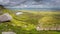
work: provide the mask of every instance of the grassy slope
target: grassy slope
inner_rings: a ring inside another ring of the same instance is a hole
[[[48,16],[57,15],[55,14],[60,15],[59,13],[60,13],[60,12],[38,12],[36,11],[37,12],[26,10],[20,10],[25,13],[21,15],[16,16],[18,15],[15,15],[15,11],[8,10],[4,10],[4,13],[8,13],[14,18],[9,22],[5,22],[0,24],[0,33],[3,31],[13,31],[17,33],[18,34],[60,34],[59,31],[37,31],[35,28],[38,23],[39,20],[45,16]],[[28,11],[29,11],[29,12],[28,13]]]

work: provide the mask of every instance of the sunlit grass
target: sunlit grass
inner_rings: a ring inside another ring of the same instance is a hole
[[[56,12],[45,11],[45,12],[44,11],[32,11],[32,10],[29,11],[29,10],[20,10],[21,12],[24,12],[24,14],[21,15],[17,15],[15,14],[15,11],[10,11],[10,10],[4,10],[4,13],[9,13],[12,16],[13,19],[10,22],[5,22],[0,24],[0,31],[1,31],[0,33],[4,31],[13,31],[16,32],[17,34],[60,34],[60,31],[38,31],[36,30],[36,26],[39,24],[40,21],[42,20],[42,22],[46,23],[46,22],[48,22],[48,20],[50,20],[51,19],[52,22],[53,16],[55,16],[58,17],[58,16],[55,15],[60,15],[60,12],[57,12],[57,11]],[[16,11],[17,13],[18,11]],[[60,23],[60,21],[59,22]],[[60,17],[60,16],[59,17]],[[48,18],[48,19],[47,18]],[[58,19],[57,20],[58,20]],[[60,20],[60,19],[59,20]]]

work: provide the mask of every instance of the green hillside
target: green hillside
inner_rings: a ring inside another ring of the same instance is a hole
[[[44,31],[46,30],[40,31],[36,30],[36,26],[42,26],[40,24],[44,23],[43,24],[43,26],[42,24],[43,28],[51,26],[56,26],[52,24],[55,24],[60,25],[60,12],[58,11],[53,12],[51,11],[52,12],[48,11],[43,12],[45,11],[39,11],[25,10],[16,11],[14,10],[4,9],[3,8],[2,13],[1,15],[5,13],[9,13],[12,17],[13,19],[11,21],[7,22],[0,23],[0,33],[6,31],[7,32],[8,31],[12,31],[17,33],[15,34],[60,34],[60,31],[54,31],[48,30],[50,31]],[[18,12],[23,12],[23,14],[17,15],[15,14]],[[40,25],[38,25],[38,24],[39,24]]]

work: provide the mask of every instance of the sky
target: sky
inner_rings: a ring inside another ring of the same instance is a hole
[[[3,5],[7,8],[60,8],[60,0],[0,0],[0,5]]]

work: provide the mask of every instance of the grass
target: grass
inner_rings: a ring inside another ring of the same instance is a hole
[[[43,31],[38,31],[36,30],[36,27],[38,25],[40,20],[42,20],[42,19],[44,20],[47,19],[47,18],[44,18],[44,17],[47,17],[50,16],[50,17],[54,17],[54,16],[58,18],[58,17],[60,17],[59,15],[60,15],[60,12],[58,12],[56,11],[56,12],[45,11],[45,12],[41,11],[39,13],[38,11],[20,10],[21,12],[25,13],[21,15],[17,15],[15,13],[19,11],[3,10],[4,11],[4,13],[9,13],[14,18],[9,22],[0,23],[0,34],[1,34],[1,32],[8,32],[8,31],[12,31],[15,32],[16,34],[60,34],[60,31],[45,31],[44,29]],[[55,20],[60,20],[60,18]],[[49,19],[49,18],[48,18]],[[55,18],[54,19],[55,19]],[[47,22],[47,21],[46,21]],[[45,22],[44,22],[45,23]],[[60,23],[60,22],[59,23]]]

